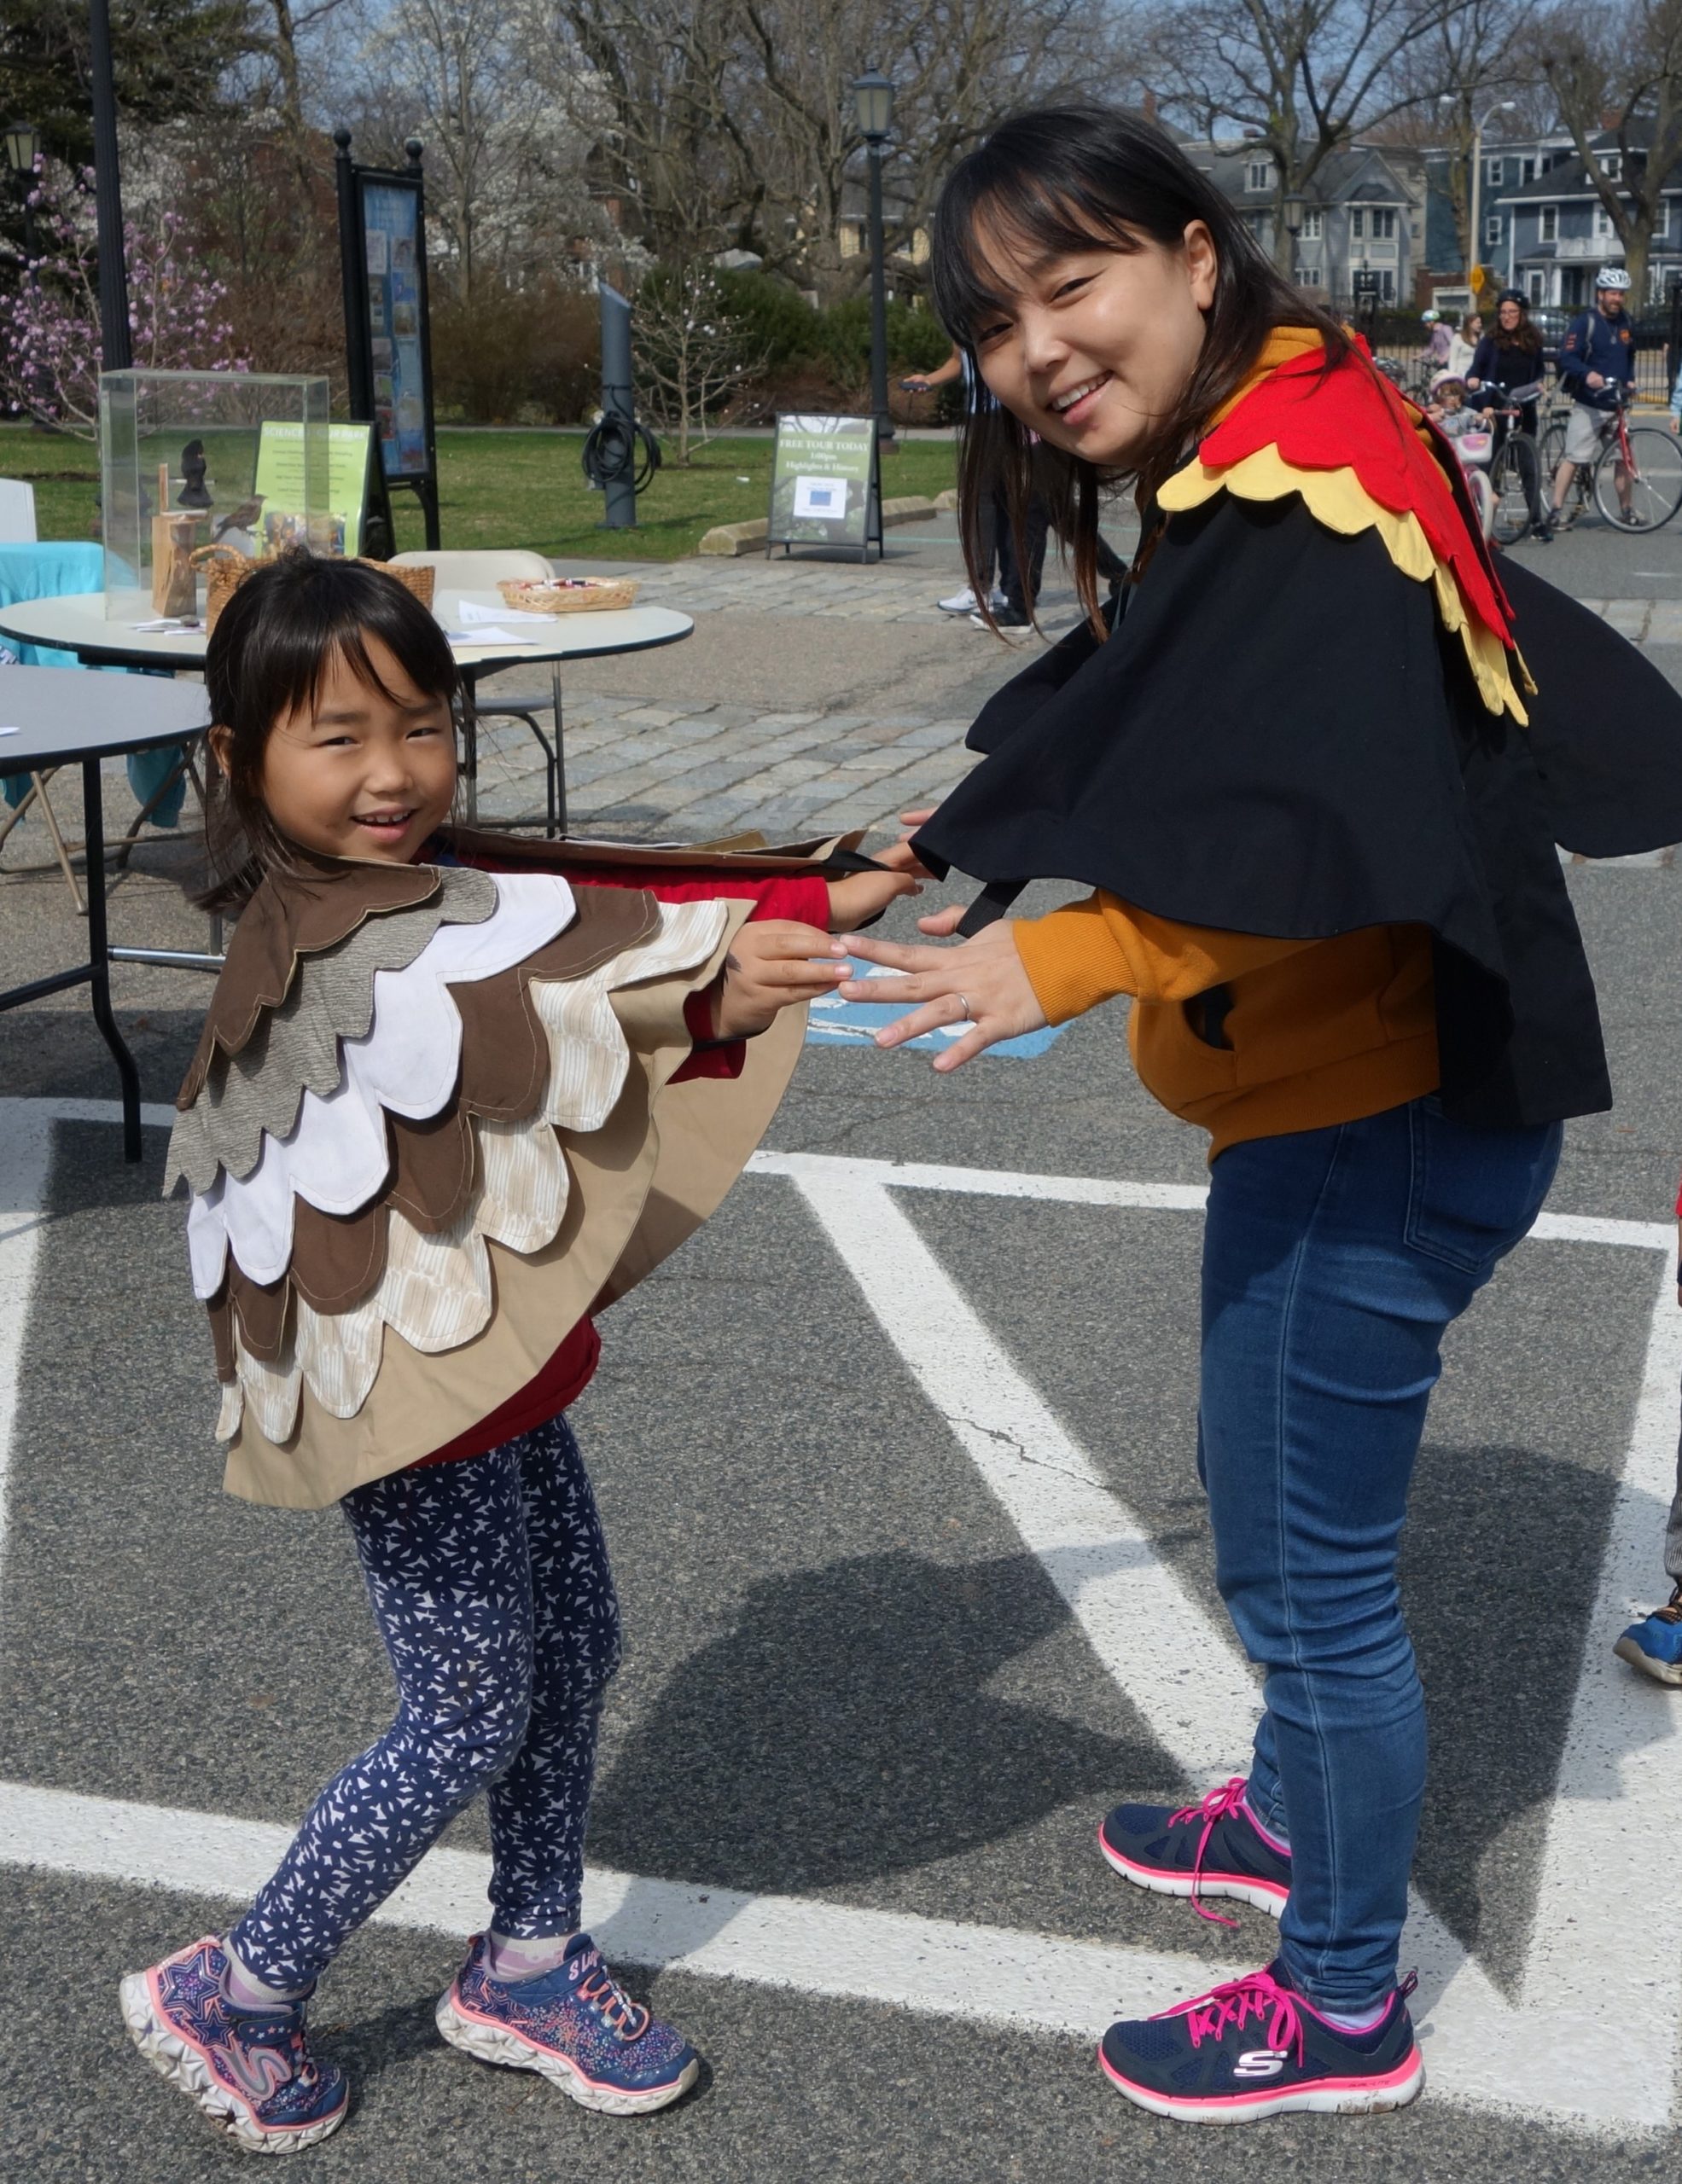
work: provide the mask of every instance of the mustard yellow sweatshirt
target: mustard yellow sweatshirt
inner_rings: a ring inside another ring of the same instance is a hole
[[[1381,926],[1320,941],[1278,939],[1170,922],[1102,892],[1013,930],[1027,973],[1050,1022],[1058,1025],[1121,993],[1135,996],[1129,1040],[1142,1083],[1174,1115],[1210,1130],[1212,1160],[1227,1146],[1247,1139],[1318,1128],[1380,1112],[1433,1091],[1440,1084],[1429,938],[1423,927]]]

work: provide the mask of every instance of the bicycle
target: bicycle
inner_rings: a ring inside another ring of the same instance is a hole
[[[1592,500],[1603,519],[1615,528],[1631,532],[1650,532],[1667,523],[1682,506],[1682,447],[1676,437],[1662,427],[1629,424],[1627,413],[1632,397],[1628,388],[1615,387],[1615,405],[1598,430],[1602,450],[1592,463],[1578,463],[1567,498],[1569,518],[1563,508],[1552,520],[1554,530],[1564,529]],[[1566,419],[1561,415],[1551,423],[1544,439],[1543,458],[1554,474],[1565,457]]]
[[[1523,387],[1504,391],[1504,399],[1489,410],[1499,438],[1488,476],[1493,509],[1486,533],[1504,546],[1517,543],[1540,518],[1542,470],[1534,435],[1522,429],[1527,409],[1534,412],[1544,390],[1540,380]]]

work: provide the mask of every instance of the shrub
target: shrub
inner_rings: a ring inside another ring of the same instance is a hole
[[[440,415],[477,422],[577,422],[595,405],[599,395],[600,354],[598,306],[595,297],[550,278],[521,289],[486,282],[467,299],[434,292],[431,308],[435,404]]]

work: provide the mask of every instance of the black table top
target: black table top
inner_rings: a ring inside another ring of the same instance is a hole
[[[26,772],[177,742],[201,731],[208,724],[204,686],[148,676],[113,675],[55,667],[8,666],[0,669],[0,773]]]

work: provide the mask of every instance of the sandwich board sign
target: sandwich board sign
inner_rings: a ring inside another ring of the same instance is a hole
[[[869,417],[800,415],[777,415],[766,552],[776,544],[818,543],[857,547],[867,561],[872,542],[881,554],[882,530],[875,419]]]

